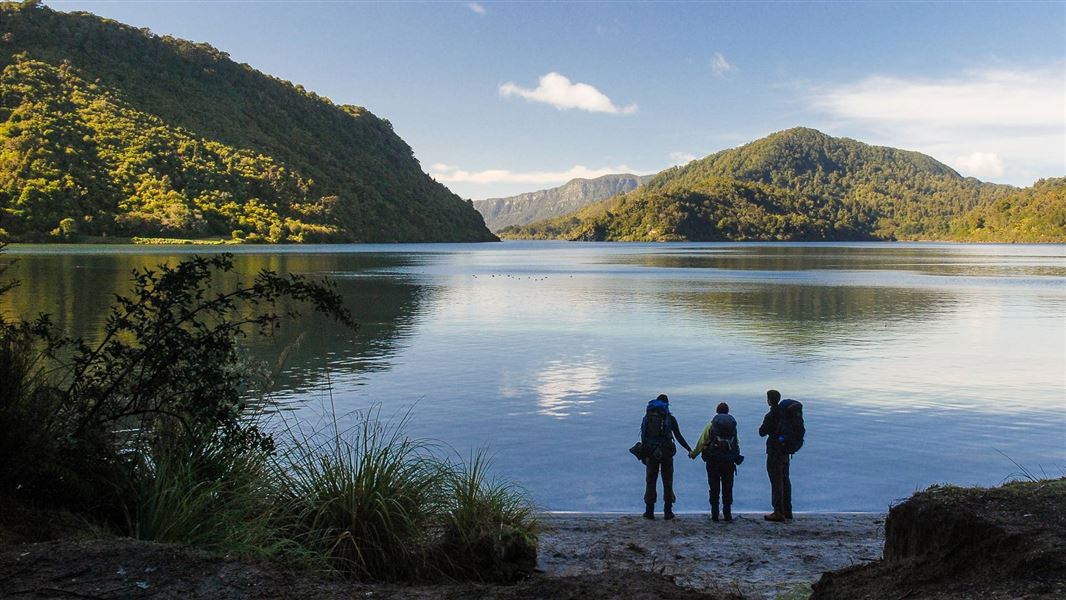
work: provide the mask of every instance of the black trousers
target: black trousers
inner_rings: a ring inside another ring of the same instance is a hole
[[[784,453],[767,453],[767,472],[770,480],[772,496],[772,504],[774,511],[787,517],[792,517],[791,487],[789,471],[790,459],[789,455]]]
[[[645,458],[646,470],[646,486],[644,498],[645,504],[654,504],[657,499],[657,480],[661,472],[663,487],[663,493],[664,503],[669,504],[673,503],[676,499],[673,492],[673,456],[667,455],[658,459],[651,457]]]
[[[731,461],[717,460],[713,459],[706,462],[709,490],[709,501],[712,506],[719,506],[719,495],[722,505],[728,507],[733,503],[733,489],[735,470],[735,464]]]

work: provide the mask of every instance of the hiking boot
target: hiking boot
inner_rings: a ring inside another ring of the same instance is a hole
[[[714,522],[719,522],[719,506],[716,504],[712,504],[711,507],[712,510],[711,519]]]
[[[776,512],[770,514],[764,515],[764,520],[772,522],[783,522],[786,520],[783,514]]]
[[[723,508],[723,513],[724,521],[728,522],[732,522],[731,510],[731,506],[726,504]]]
[[[654,511],[654,504],[646,504],[646,510],[642,515],[644,519],[651,520],[655,520]]]
[[[794,520],[793,515],[791,512],[788,512],[783,515],[786,520],[790,521]]]
[[[671,504],[666,504],[664,508],[664,520],[671,520],[675,518],[672,508]]]

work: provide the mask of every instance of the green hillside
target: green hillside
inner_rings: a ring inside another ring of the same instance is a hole
[[[642,188],[559,218],[502,230],[504,237],[558,238],[588,240],[850,240],[873,239],[942,239],[954,234],[953,219],[1016,192],[1016,188],[964,178],[947,166],[923,154],[861,143],[847,138],[834,138],[812,129],[795,128],[661,172]]]
[[[956,240],[987,242],[1066,242],[1066,177],[1039,180],[1032,186],[1002,197],[990,204],[979,207],[956,219],[952,224],[951,237]]]
[[[14,240],[56,240],[92,236],[236,237],[251,241],[288,242],[333,241],[494,241],[477,211],[423,172],[408,145],[392,131],[391,124],[360,107],[344,106],[230,60],[226,54],[209,46],[154,34],[85,13],[59,13],[32,3],[0,5],[0,234]]]

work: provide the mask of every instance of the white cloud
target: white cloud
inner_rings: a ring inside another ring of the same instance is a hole
[[[1008,69],[1003,67],[972,70],[941,79],[872,75],[851,83],[823,86],[810,92],[807,100],[813,109],[832,118],[835,129],[858,128],[864,140],[921,151],[950,162],[964,174],[982,177],[999,178],[1020,184],[1028,184],[1037,176],[1052,176],[1066,172],[1066,72],[1059,63],[1050,66]]]
[[[997,154],[989,152],[974,152],[968,155],[958,156],[955,160],[953,164],[957,169],[966,174],[978,177],[995,178],[1002,177],[1005,171],[1003,161]]]
[[[625,165],[591,169],[580,164],[565,170],[553,171],[531,171],[519,172],[503,169],[491,169],[479,171],[466,171],[455,166],[442,163],[436,163],[430,166],[430,173],[437,181],[445,183],[463,183],[486,184],[513,183],[544,184],[561,184],[575,178],[594,178],[609,174],[624,173],[644,174]]]
[[[560,110],[578,109],[590,112],[600,112],[614,114],[630,114],[636,112],[638,108],[635,103],[623,107],[613,103],[610,98],[591,85],[584,83],[573,83],[567,77],[555,72],[551,72],[539,78],[538,86],[534,89],[524,88],[512,82],[505,83],[499,87],[499,94],[505,98],[516,96],[530,101],[549,104]]]
[[[477,14],[482,15],[486,14],[486,10],[484,6],[477,2],[470,2],[466,5],[471,11]]]
[[[728,72],[736,70],[736,67],[729,62],[722,53],[716,52],[711,59],[710,64],[711,68],[715,75],[722,77]]]
[[[843,118],[892,122],[929,123],[934,125],[1043,126],[1063,127],[1066,98],[1062,69],[1052,70],[1018,71],[998,70],[973,71],[956,78],[941,80],[919,80],[885,76],[871,76],[857,83],[829,89],[813,97],[815,106]]]
[[[677,165],[683,165],[697,159],[698,157],[691,153],[685,152],[671,152],[668,156],[672,164]]]

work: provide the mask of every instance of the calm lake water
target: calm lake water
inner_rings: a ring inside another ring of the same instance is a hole
[[[693,444],[718,402],[727,401],[739,423],[744,462],[736,479],[736,511],[769,509],[763,442],[757,435],[768,387],[805,403],[807,442],[793,462],[794,505],[798,511],[882,511],[893,501],[933,483],[996,484],[1020,472],[1006,456],[1038,474],[1066,475],[1066,246],[903,244],[617,244],[508,242],[503,244],[236,247],[238,268],[245,279],[260,268],[335,278],[362,327],[354,336],[317,317],[307,317],[250,349],[255,357],[273,363],[290,347],[273,395],[292,409],[291,417],[315,425],[330,413],[329,389],[342,422],[350,412],[378,405],[385,416],[410,412],[409,433],[447,443],[463,454],[484,446],[493,453],[496,473],[520,482],[544,509],[586,511],[641,510],[643,467],[629,455],[647,400],[666,392],[686,438]],[[130,270],[213,248],[12,246],[6,254],[19,260],[11,272],[24,283],[0,303],[6,314],[45,311],[72,334],[95,336],[114,294],[128,290]],[[679,510],[706,510],[704,463],[678,456],[675,476]]]

